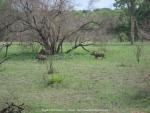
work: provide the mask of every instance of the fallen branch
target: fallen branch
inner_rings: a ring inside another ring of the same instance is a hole
[[[17,105],[13,103],[8,104],[7,102],[7,107],[2,109],[0,112],[1,113],[22,113],[22,111],[24,110],[24,106],[23,108],[24,104],[18,105]]]
[[[57,53],[58,53],[63,44],[66,39],[68,39],[79,32],[83,31],[81,32],[86,31],[90,31],[99,29],[101,25],[102,26],[104,23],[105,22],[99,23],[94,21],[90,21],[85,23],[75,30],[69,33],[65,34],[58,45],[57,49]],[[91,27],[90,29],[89,25],[92,24],[96,26],[98,26],[97,29]],[[75,41],[76,44],[79,38],[78,36]],[[75,49],[79,47],[74,47]],[[82,45],[79,46],[82,47]]]
[[[84,47],[86,46],[95,45],[93,44],[85,44],[81,43],[77,45],[76,44],[70,49],[65,52],[65,53],[69,53],[74,50],[80,47],[87,52],[91,52],[89,50]]]
[[[88,51],[86,52],[91,52],[83,46],[81,46],[83,50]]]

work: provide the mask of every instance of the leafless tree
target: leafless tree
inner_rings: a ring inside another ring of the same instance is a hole
[[[17,11],[17,15],[16,18],[18,19],[17,23],[18,27],[17,28],[19,29],[14,29],[10,32],[22,32],[29,31],[37,34],[37,36],[34,40],[34,42],[38,42],[39,43],[44,47],[46,51],[49,51],[49,54],[55,54],[63,51],[62,50],[63,43],[71,38],[76,37],[75,41],[77,42],[79,38],[77,38],[76,35],[77,33],[82,32],[88,30],[88,24],[95,23],[91,21],[92,22],[86,21],[79,24],[81,25],[77,26],[68,27],[68,24],[70,24],[71,9],[69,0],[11,0],[11,6],[16,13]],[[83,44],[83,41],[79,43],[78,46],[76,45],[78,47],[82,45],[82,47],[83,49],[83,46],[87,46],[87,44]]]
[[[82,34],[92,33],[91,31],[95,30],[95,32],[97,32],[100,25],[98,22],[96,24],[95,20],[88,18],[89,19],[81,18],[76,18],[72,13],[72,8],[69,1],[67,0],[7,0],[9,5],[8,11],[12,18],[3,24],[1,28],[4,29],[8,29],[6,30],[10,33],[14,33],[17,35],[13,36],[14,38],[20,36],[17,34],[32,34],[32,40],[33,42],[37,42],[42,45],[45,49],[46,53],[52,54],[56,54],[60,52],[62,52],[63,44],[67,39],[67,41],[71,40],[74,41],[74,45],[68,50],[65,52],[68,53],[77,48],[80,47],[87,51],[90,51],[85,48],[85,47],[91,45],[93,45],[86,42],[89,41],[89,40],[86,35]],[[24,36],[23,38],[28,38]],[[94,26],[93,28],[91,27]]]

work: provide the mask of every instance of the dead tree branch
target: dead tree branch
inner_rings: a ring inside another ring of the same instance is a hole
[[[18,105],[17,105],[13,103],[8,104],[7,102],[7,107],[3,108],[0,112],[1,113],[22,113],[24,110],[24,104]]]
[[[4,58],[4,59],[0,61],[0,65],[4,63],[4,62],[8,60],[8,58]]]

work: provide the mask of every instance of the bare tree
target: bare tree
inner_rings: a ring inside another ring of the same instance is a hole
[[[42,1],[44,0],[14,0],[13,3],[14,9],[16,9],[18,10],[18,14],[19,22],[21,26],[20,28],[20,32],[23,32],[29,30],[33,32],[36,32],[39,36],[35,41],[39,43],[43,46],[45,47],[45,49],[50,51],[50,54],[55,54],[56,52],[56,45],[59,38],[59,33],[58,29],[60,29],[59,25],[57,24],[60,18],[60,17],[63,13],[63,5],[65,5],[65,1],[63,0],[56,1],[48,0]]]
[[[76,27],[76,23],[71,24],[70,22],[71,16],[71,6],[69,0],[11,0],[11,6],[15,12],[17,12],[16,18],[18,19],[17,24],[20,27],[16,27],[19,29],[14,29],[10,31],[13,32],[22,32],[29,31],[37,34],[37,36],[34,40],[34,42],[37,42],[41,44],[49,54],[55,54],[61,52],[62,52],[63,43],[71,38],[75,41],[77,42],[78,39],[76,35],[80,32],[84,32],[89,30],[88,25],[92,23],[96,24],[92,21],[91,22],[87,21],[83,21],[77,26]],[[83,49],[83,46],[86,46],[90,44],[83,44],[83,42],[87,42],[82,40],[78,45],[82,46]],[[74,25],[72,26],[68,26],[69,24]]]

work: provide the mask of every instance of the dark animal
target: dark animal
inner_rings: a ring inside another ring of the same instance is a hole
[[[41,49],[41,52],[40,50],[39,54],[46,55],[51,55],[51,51],[49,50]]]
[[[47,58],[47,56],[46,55],[38,54],[36,58],[41,61],[45,61]]]
[[[103,53],[99,53],[94,51],[94,52],[91,53],[91,55],[93,55],[96,59],[101,58],[103,58],[101,59],[105,58],[105,54]]]

